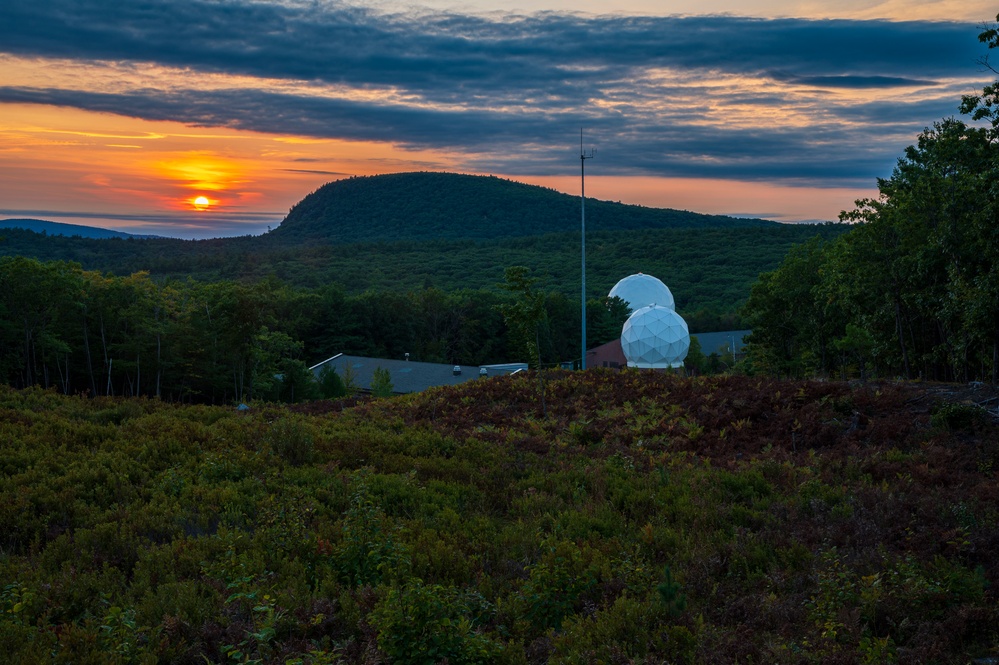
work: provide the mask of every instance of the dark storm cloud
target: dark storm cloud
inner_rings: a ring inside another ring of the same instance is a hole
[[[922,87],[938,85],[935,81],[920,79],[891,76],[863,76],[849,75],[827,76],[783,76],[777,72],[770,75],[776,79],[795,84],[828,88],[853,88],[857,89],[876,88],[909,87]]]
[[[898,98],[900,89],[941,88],[947,80],[977,75],[977,26],[954,23],[683,17],[584,16],[558,13],[497,17],[421,11],[388,14],[335,2],[277,2],[158,0],[125,3],[93,0],[38,0],[0,3],[0,51],[24,57],[59,58],[131,65],[139,75],[149,63],[186,69],[185,90],[148,88],[116,94],[37,88],[0,88],[0,101],[62,105],[152,119],[321,137],[392,142],[409,148],[443,148],[468,154],[468,164],[514,173],[564,171],[567,161],[558,149],[582,126],[611,150],[602,167],[612,172],[822,180],[866,180],[882,174],[902,146],[876,125],[899,124],[912,136],[923,126],[956,110],[959,94],[950,103]],[[750,129],[722,128],[701,122],[702,107],[711,103],[748,105],[771,114],[789,102],[782,91],[740,90],[738,77],[763,77],[782,85],[808,86],[813,100],[841,90],[884,90],[882,101],[827,106],[821,121],[810,127],[764,126]],[[210,73],[224,73],[375,91],[393,91],[395,101],[359,101],[302,93],[278,93],[266,87],[218,91],[196,90],[198,76]],[[727,79],[734,82],[728,91],[698,84]],[[516,155],[504,166],[505,153]]]
[[[444,148],[469,153],[468,165],[476,170],[541,175],[562,172],[579,157],[571,141],[583,123],[591,133],[602,136],[600,159],[602,174],[689,176],[767,180],[790,178],[812,182],[836,180],[837,184],[866,185],[889,171],[899,150],[883,150],[884,128],[874,121],[847,129],[837,123],[815,124],[804,127],[731,128],[669,122],[666,116],[628,118],[614,115],[591,117],[556,109],[512,114],[500,111],[433,110],[248,90],[210,92],[187,90],[119,94],[9,87],[0,89],[0,103],[36,103],[115,113],[155,120],[176,120],[193,125],[366,141],[402,137],[410,148]],[[877,103],[866,113],[855,107],[848,111],[857,120],[882,120],[894,105]],[[557,149],[551,144],[558,139],[565,139]],[[912,136],[923,126],[914,124]]]
[[[338,3],[207,2],[196,0],[155,0],[138,3],[109,2],[105,0],[43,0],[0,4],[0,50],[26,56],[157,63],[200,71],[226,72],[284,79],[312,80],[363,86],[400,86],[436,99],[463,98],[475,92],[494,94],[528,89],[571,94],[577,84],[627,78],[635,68],[670,67],[757,74],[775,70],[792,77],[883,77],[887,84],[916,75],[921,79],[950,75],[972,65],[977,54],[974,25],[949,23],[770,20],[733,17],[588,17],[551,13],[497,20],[484,17],[434,13],[387,15]]]
[[[568,121],[577,128],[584,121],[593,126],[606,125],[606,121],[589,119],[579,115],[557,119],[550,113],[516,114],[484,110],[442,110],[286,94],[250,89],[205,92],[197,90],[147,91],[124,94],[112,94],[74,90],[0,87],[0,102],[45,104],[120,114],[152,120],[176,120],[193,126],[222,127],[254,131],[364,141],[390,140],[395,136],[414,148],[439,148],[481,150],[498,141],[519,140],[528,143],[549,140],[555,125]]]
[[[282,169],[282,171],[292,173],[307,174],[339,176],[347,176],[352,174],[348,173],[335,171],[322,170],[300,169]]]
[[[862,123],[873,130],[875,126],[886,127],[914,127],[918,131],[946,117],[958,116],[956,105],[954,101],[955,98],[916,100],[902,104],[890,98],[844,108],[838,111],[838,116],[846,121]],[[910,142],[915,141],[915,135],[912,135]]]

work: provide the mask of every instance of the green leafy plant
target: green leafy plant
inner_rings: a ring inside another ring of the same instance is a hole
[[[664,572],[664,581],[656,587],[658,594],[668,616],[675,618],[679,616],[685,611],[687,603],[687,597],[682,591],[682,585],[674,581],[670,567],[666,566]]]
[[[583,552],[574,543],[549,537],[542,545],[543,554],[540,560],[529,568],[529,578],[520,591],[520,596],[526,605],[525,618],[537,626],[548,628],[559,628],[564,618],[572,614],[581,595],[596,585],[596,576],[584,560]]]
[[[136,625],[134,609],[129,608],[125,609],[118,606],[111,606],[108,610],[100,627],[100,639],[102,648],[106,653],[115,655],[127,663],[136,662],[137,654],[139,648],[140,630]]]
[[[399,531],[370,497],[366,486],[362,484],[352,496],[349,508],[344,515],[339,539],[331,554],[341,577],[344,581],[354,585],[375,584],[405,574],[410,566],[408,550],[399,539]]]
[[[378,631],[378,648],[398,665],[434,665],[441,662],[464,663],[471,665],[493,663],[503,647],[477,631],[476,618],[465,596],[455,590],[438,585],[427,585],[418,579],[410,579],[404,586],[390,588],[371,614],[369,619]],[[481,603],[476,603],[476,609],[481,611]]]
[[[35,612],[36,594],[26,586],[17,582],[6,584],[0,593],[0,615],[3,621],[23,626],[31,624]]]

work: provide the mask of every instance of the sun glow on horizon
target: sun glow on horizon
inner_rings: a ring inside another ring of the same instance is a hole
[[[466,155],[442,150],[406,150],[390,143],[263,134],[239,129],[193,127],[170,121],[153,121],[43,105],[4,105],[5,116],[0,124],[0,206],[7,217],[38,217],[78,224],[75,214],[108,215],[103,224],[124,230],[188,237],[188,224],[194,223],[202,236],[242,235],[242,229],[263,230],[312,190],[342,177],[422,170],[504,174],[501,167],[470,163]],[[595,171],[586,191],[593,198],[719,214],[737,213],[789,221],[835,218],[840,210],[852,208],[854,199],[874,195],[877,190],[804,186],[646,176],[607,176]],[[578,192],[578,175],[546,176],[505,175],[511,179],[551,187],[573,195]],[[142,147],[127,151],[107,144],[118,142]],[[62,193],[57,202],[51,198],[53,189]],[[132,216],[148,226],[139,229]]]

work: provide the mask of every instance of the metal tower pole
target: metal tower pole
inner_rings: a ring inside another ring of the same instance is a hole
[[[583,131],[581,127],[580,134],[581,183],[581,310],[582,314],[581,369],[586,370],[587,341],[586,328],[586,269],[585,220],[585,160],[593,157],[595,153],[586,154],[583,149]]]

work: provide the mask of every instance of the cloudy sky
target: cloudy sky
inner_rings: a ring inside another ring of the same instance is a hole
[[[976,62],[985,52],[976,35],[999,7],[979,0],[852,0],[824,2],[781,0],[622,0],[612,5],[604,0],[341,2],[333,0],[18,0],[0,3],[0,217],[30,217],[183,237],[255,234],[279,223],[290,206],[323,183],[346,176],[418,170],[440,170],[498,175],[579,194],[579,132],[598,154],[587,165],[587,195],[609,200],[790,221],[828,220],[866,195],[923,128],[956,112],[960,98],[991,80]]]

